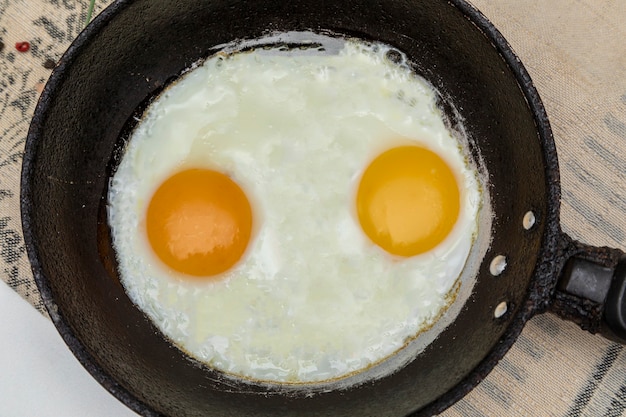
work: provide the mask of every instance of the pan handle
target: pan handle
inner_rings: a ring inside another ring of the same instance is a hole
[[[556,289],[550,306],[550,310],[563,318],[579,324],[581,328],[595,334],[598,333],[611,340],[622,343],[626,343],[626,255],[621,250],[607,247],[595,247],[578,242],[563,234],[563,243],[565,263],[557,282]]]

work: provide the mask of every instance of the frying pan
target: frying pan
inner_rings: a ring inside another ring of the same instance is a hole
[[[560,188],[556,150],[546,113],[527,73],[499,32],[475,9],[462,0],[337,0],[247,1],[225,0],[120,0],[108,8],[77,38],[55,69],[41,97],[27,139],[23,165],[21,202],[24,234],[34,276],[52,320],[76,357],[106,389],[135,411],[145,416],[376,416],[429,415],[443,411],[481,381],[509,348],[531,316],[550,310],[592,332],[623,342],[626,338],[625,302],[626,265],[621,250],[591,246],[572,240],[561,231],[559,223]],[[488,175],[487,189],[492,215],[488,248],[477,264],[476,280],[468,300],[458,307],[458,316],[421,352],[397,370],[381,377],[318,387],[263,384],[229,377],[194,361],[163,338],[147,318],[129,300],[119,282],[106,221],[106,189],[113,164],[130,117],[184,69],[234,40],[249,39],[284,31],[309,31],[379,40],[406,52],[417,71],[439,91],[441,105],[452,127],[462,125],[471,140],[471,155]]]

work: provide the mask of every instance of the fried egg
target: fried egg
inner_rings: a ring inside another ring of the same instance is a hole
[[[184,74],[149,106],[130,138],[108,189],[108,217],[121,281],[129,297],[170,341],[194,358],[221,372],[249,379],[277,383],[311,383],[337,379],[358,373],[388,358],[435,323],[453,301],[477,231],[477,219],[481,204],[481,182],[465,146],[446,126],[432,87],[413,72],[403,53],[383,44],[345,39],[336,52],[294,53],[264,48],[216,54]]]

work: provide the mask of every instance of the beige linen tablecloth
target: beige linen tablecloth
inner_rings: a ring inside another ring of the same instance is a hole
[[[544,102],[552,124],[559,154],[562,180],[562,227],[573,237],[591,244],[626,248],[626,0],[473,0],[473,4],[485,14],[506,37],[530,73]],[[623,347],[587,333],[549,314],[531,319],[510,351],[486,379],[465,398],[443,414],[450,416],[622,416],[626,407],[626,352]],[[46,67],[57,60],[83,27],[88,7],[88,0],[0,0],[0,113],[0,267],[2,279],[45,315],[26,257],[20,222],[19,201],[19,180],[23,147],[30,120],[42,87],[50,73]],[[26,52],[16,51],[15,44],[27,40],[31,48]],[[96,14],[111,0],[97,0]]]

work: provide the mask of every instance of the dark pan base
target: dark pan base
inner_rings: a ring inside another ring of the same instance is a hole
[[[415,0],[318,2],[313,0],[236,2],[227,0],[203,1],[138,0],[116,2],[79,36],[54,72],[40,100],[29,132],[24,160],[22,201],[24,233],[35,277],[50,315],[69,347],[96,379],[128,406],[145,416],[378,416],[428,415],[446,408],[482,380],[513,343],[526,321],[537,311],[546,310],[562,251],[558,219],[559,187],[556,154],[546,115],[528,76],[499,33],[480,14],[462,1]],[[382,379],[327,392],[302,388],[271,387],[235,380],[194,362],[164,340],[143,314],[130,302],[118,280],[102,211],[110,161],[129,116],[148,98],[189,65],[215,51],[215,46],[239,39],[252,39],[274,31],[331,31],[385,42],[402,50],[415,62],[416,70],[440,91],[444,107],[455,108],[472,140],[474,156],[488,173],[493,214],[492,245],[481,265],[474,292],[455,321],[420,356],[399,371]],[[488,272],[492,257],[506,255],[508,268],[497,278]],[[522,228],[523,215],[532,209],[538,222],[530,231]],[[494,309],[505,300],[509,312],[495,320]]]

